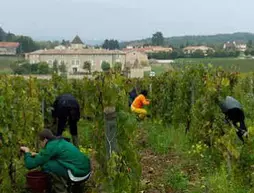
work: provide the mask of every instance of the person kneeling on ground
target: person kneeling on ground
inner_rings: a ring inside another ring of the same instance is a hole
[[[146,99],[147,95],[148,95],[148,91],[146,90],[142,90],[140,94],[136,97],[131,106],[131,108],[132,112],[136,113],[140,116],[138,117],[142,119],[146,116],[147,116],[147,111],[142,107],[145,105],[149,105],[150,103],[148,99]]]
[[[25,165],[27,169],[33,169],[41,166],[43,172],[49,173],[51,180],[52,184],[52,189],[54,193],[68,193],[68,183],[83,182],[89,179],[91,172],[90,160],[87,156],[80,152],[80,150],[71,143],[68,142],[62,138],[54,136],[50,129],[44,129],[39,135],[41,143],[42,149],[38,154],[30,152],[29,148],[22,146],[21,151],[25,152],[24,159]],[[78,192],[82,192],[79,187]]]

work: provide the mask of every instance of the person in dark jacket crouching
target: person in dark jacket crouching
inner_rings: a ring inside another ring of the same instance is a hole
[[[21,151],[25,152],[24,159],[25,165],[27,169],[32,169],[36,168],[40,166],[42,169],[42,171],[50,174],[52,185],[52,189],[54,193],[68,193],[69,184],[84,182],[89,179],[91,173],[91,169],[90,160],[87,156],[80,152],[80,150],[71,143],[67,142],[64,138],[54,136],[50,129],[44,129],[39,135],[40,140],[42,148],[38,154],[30,152],[30,148],[22,146]],[[82,192],[79,187],[77,192]]]
[[[52,113],[52,117],[55,119],[54,123],[57,123],[57,131],[56,136],[61,136],[65,128],[67,121],[68,121],[70,132],[72,136],[72,140],[74,145],[78,146],[78,131],[77,124],[80,118],[80,107],[78,102],[75,97],[70,94],[64,94],[59,96],[58,96],[54,102],[53,107]]]

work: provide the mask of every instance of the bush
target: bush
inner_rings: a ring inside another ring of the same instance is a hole
[[[102,70],[105,72],[105,71],[109,71],[110,69],[110,64],[108,62],[104,61],[103,61],[101,65]]]
[[[122,63],[118,62],[117,61],[114,65],[114,70],[119,71],[121,71],[122,67]]]

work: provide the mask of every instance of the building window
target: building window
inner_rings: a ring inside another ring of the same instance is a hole
[[[76,65],[79,65],[80,64],[80,60],[76,60]]]
[[[53,65],[53,60],[48,60],[47,63],[51,65]]]
[[[73,73],[76,74],[78,70],[75,66],[73,69]]]
[[[75,65],[75,60],[72,60],[72,65]]]

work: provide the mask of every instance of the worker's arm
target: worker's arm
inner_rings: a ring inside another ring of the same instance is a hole
[[[145,105],[149,105],[150,103],[149,99],[148,101],[143,95],[142,99],[142,103]]]
[[[41,166],[48,162],[50,159],[56,155],[56,151],[51,146],[47,147],[47,145],[44,149],[39,152],[40,153],[34,156],[30,152],[26,152],[25,155],[24,159],[26,168],[29,169],[33,169],[39,166]]]

